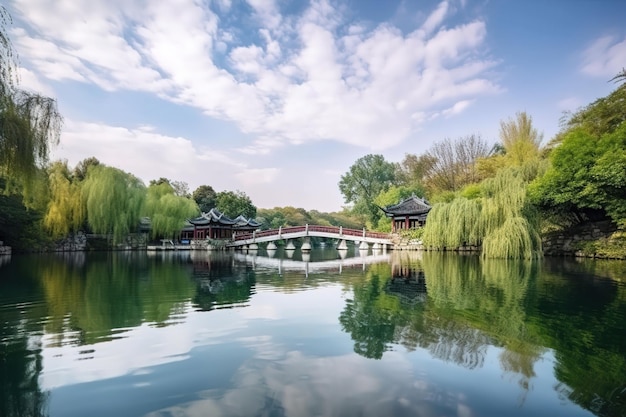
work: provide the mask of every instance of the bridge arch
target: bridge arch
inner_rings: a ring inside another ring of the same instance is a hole
[[[340,226],[332,226],[308,225],[300,226],[281,227],[277,229],[258,231],[250,233],[234,234],[233,239],[226,245],[230,247],[242,247],[254,244],[279,241],[280,240],[288,240],[305,237],[318,237],[334,239],[342,241],[351,241],[364,242],[367,244],[392,245],[391,234],[354,229],[344,228]]]

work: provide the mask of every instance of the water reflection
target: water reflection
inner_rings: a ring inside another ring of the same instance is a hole
[[[255,275],[251,268],[243,264],[236,262],[231,253],[227,253],[220,251],[194,251],[191,258],[193,266],[193,278],[197,285],[196,293],[193,298],[194,306],[201,311],[208,311],[218,308],[229,308],[245,306],[254,293]]]
[[[310,273],[336,273],[341,274],[345,268],[352,269],[357,267],[364,271],[366,266],[383,262],[389,262],[391,256],[383,253],[368,255],[366,250],[360,257],[344,257],[345,251],[339,251],[331,249],[323,252],[311,253],[302,252],[298,250],[283,250],[282,253],[274,250],[259,253],[258,251],[236,252],[232,255],[236,261],[250,265],[255,270],[259,269],[276,271],[280,276],[286,271],[299,271],[304,273],[307,278]]]
[[[11,269],[7,262],[1,271],[0,278],[0,343],[0,415],[4,417],[41,416],[47,415],[48,395],[39,385],[39,377],[43,367],[42,362],[42,334],[41,317],[46,315],[46,306],[38,301],[42,295],[40,290],[34,282],[28,278],[28,272],[20,267],[17,272],[23,273],[23,279],[13,279],[9,273]]]
[[[288,253],[281,248],[273,254],[209,252],[164,253],[151,256],[133,253],[17,257],[0,267],[0,350],[0,416],[46,415],[51,409],[61,416],[63,392],[91,389],[109,399],[123,393],[130,381],[145,390],[144,409],[132,415],[382,415],[493,415],[492,399],[478,400],[485,393],[510,383],[515,389],[516,409],[505,409],[516,415],[548,414],[560,408],[538,407],[551,393],[562,405],[573,402],[598,416],[621,416],[626,408],[626,285],[619,282],[622,264],[551,261],[482,261],[477,257],[435,253],[400,252],[361,254],[355,250],[343,257],[337,250]],[[462,385],[463,375],[486,386]],[[454,375],[454,384],[437,376]],[[106,407],[99,415],[116,414]],[[99,380],[100,388],[88,384]]]

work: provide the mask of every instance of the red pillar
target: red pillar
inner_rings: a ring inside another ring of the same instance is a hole
[[[405,230],[408,230],[409,228],[409,216],[405,216]]]

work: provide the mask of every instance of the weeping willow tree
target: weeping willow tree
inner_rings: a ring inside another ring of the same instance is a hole
[[[12,185],[19,191],[30,186],[38,171],[47,162],[50,148],[59,142],[62,119],[54,99],[33,92],[21,90],[17,86],[16,70],[17,66],[17,55],[13,49],[12,44],[6,30],[6,26],[12,22],[10,16],[4,7],[0,5],[0,175],[9,179],[8,186]]]
[[[145,201],[142,213],[151,219],[151,233],[152,237],[160,236],[169,237],[173,237],[180,232],[186,219],[198,215],[200,209],[195,201],[189,198],[176,195],[173,187],[167,181],[159,184],[154,184],[148,187]]]
[[[455,248],[468,245],[482,246],[482,256],[490,258],[521,258],[528,259],[541,256],[541,244],[538,213],[528,201],[526,195],[526,182],[523,169],[512,167],[502,170],[493,178],[489,178],[481,183],[481,198],[470,200],[459,197],[448,203],[436,204],[429,214],[423,237],[424,243],[428,246],[436,248]]]
[[[435,204],[428,216],[428,220],[424,231],[423,240],[428,246],[439,248],[455,248],[460,246],[473,245],[480,245],[483,236],[480,229],[481,223],[476,220],[480,218],[481,208],[481,203],[480,199],[467,199],[463,197],[459,197],[448,203],[443,203]]]
[[[50,166],[49,171],[49,184],[50,200],[44,218],[44,226],[51,233],[53,237],[62,237],[75,232],[82,226],[85,219],[85,206],[82,197],[82,193],[80,185],[73,180],[66,162],[57,161]]]
[[[89,168],[86,178],[82,185],[82,193],[87,213],[87,222],[93,232],[112,236],[114,243],[118,243],[139,225],[142,209],[146,195],[146,188],[142,181],[131,174],[122,171],[118,169],[101,164]]]

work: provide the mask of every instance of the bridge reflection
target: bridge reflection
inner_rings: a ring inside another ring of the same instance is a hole
[[[289,259],[290,254],[293,256],[294,251],[285,251],[286,259],[282,257],[275,257],[275,252],[271,251],[266,251],[267,257],[257,251],[249,251],[247,253],[235,252],[233,255],[237,261],[248,263],[254,269],[260,268],[265,269],[276,269],[280,275],[285,271],[304,271],[307,278],[310,273],[317,273],[337,271],[340,275],[344,268],[349,268],[360,267],[365,271],[367,265],[378,263],[390,263],[391,255],[386,252],[373,250],[371,254],[367,251],[360,251],[359,255],[350,257],[346,256],[346,251],[338,251],[339,255],[339,259],[316,261],[311,261],[311,254],[304,252],[300,253],[301,260],[295,259]]]

